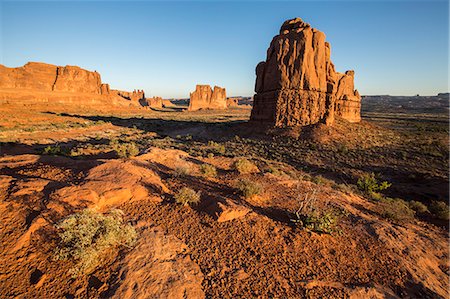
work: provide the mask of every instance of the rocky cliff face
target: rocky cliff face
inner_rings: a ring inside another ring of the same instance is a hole
[[[197,85],[195,91],[190,94],[189,111],[193,111],[201,109],[227,109],[226,92],[225,88],[217,87],[219,86],[214,86],[214,90],[208,85]]]
[[[140,105],[144,106],[146,102],[145,99],[145,94],[143,90],[133,90],[133,92],[130,92],[118,90],[111,90],[112,93],[120,96],[125,99],[129,100],[132,102],[140,104]]]
[[[360,97],[353,84],[354,72],[349,70],[344,74],[336,72],[330,58],[330,46],[325,40],[325,34],[305,23],[299,18],[285,21],[280,30],[280,34],[274,37],[267,52],[267,58],[265,62],[260,62],[256,68],[256,77],[254,103],[251,115],[251,120],[267,123],[277,127],[299,126],[323,122],[329,125],[332,124],[336,115],[352,122],[360,121]]]
[[[109,85],[101,83],[101,78],[99,73],[86,70],[76,66],[57,66],[49,64],[33,62],[29,62],[22,67],[14,68],[10,68],[0,65],[0,88],[33,89],[43,91],[55,91],[80,93],[105,94],[109,94]]]

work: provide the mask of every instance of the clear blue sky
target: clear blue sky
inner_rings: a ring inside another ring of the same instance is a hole
[[[404,95],[418,94],[429,95],[448,91],[449,9],[447,1],[294,1],[287,2],[251,1],[214,2],[203,1],[161,2],[151,1],[129,2],[124,1],[30,2],[0,0],[1,17],[1,48],[0,63],[10,67],[20,66],[29,61],[38,61],[61,65],[78,65],[86,69],[99,71],[102,76],[102,81],[110,84],[112,88],[125,90],[144,89],[147,96],[188,97],[196,83],[226,86],[228,95],[253,95],[255,68],[258,62],[265,59],[267,49],[273,36],[277,34],[283,21],[289,18],[300,17],[326,34],[332,50],[332,59],[338,71],[356,70],[356,88],[363,94],[381,94]]]

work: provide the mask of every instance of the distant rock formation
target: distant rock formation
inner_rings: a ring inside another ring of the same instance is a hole
[[[151,108],[163,108],[163,99],[160,97],[154,97],[150,98],[146,98],[145,100],[146,104],[145,106],[147,106]]]
[[[239,103],[238,104],[239,98],[227,98],[226,103],[227,101],[227,107],[237,107]]]
[[[187,110],[192,111],[203,109],[226,109],[227,107],[226,96],[226,92],[225,88],[217,87],[219,86],[214,86],[214,90],[208,85],[196,85],[196,90],[190,94],[189,108]]]
[[[330,126],[334,121],[335,116],[341,117],[351,122],[356,122],[360,121],[361,96],[354,88],[354,71],[348,71],[344,74],[336,72],[333,64],[330,59],[330,45],[325,40],[325,34],[304,22],[299,18],[285,21],[280,30],[280,34],[274,37],[267,52],[267,58],[265,62],[260,62],[256,68],[256,78],[254,102],[250,120],[266,123],[278,127],[301,126],[323,122]]]
[[[116,107],[140,107],[139,99],[143,98],[143,91],[136,91],[132,93],[122,92],[127,94],[130,98],[127,100],[115,91],[110,89],[110,86],[101,82],[101,75],[96,71],[92,72],[81,68],[77,66],[58,66],[50,64],[35,62],[30,62],[21,67],[11,68],[0,65],[0,103],[13,104],[42,105],[63,104],[67,106],[82,107],[89,107],[101,109],[108,109]]]
[[[133,102],[138,103],[142,105],[145,101],[145,94],[143,90],[133,90],[133,92],[124,91],[118,90],[111,90],[111,92],[120,96],[124,98]]]
[[[36,62],[29,62],[22,67],[10,68],[0,65],[0,88],[17,89],[33,89],[43,91],[76,92],[76,93],[109,94],[109,85],[101,83],[101,78],[99,73],[86,70],[76,66],[57,66],[49,64]]]

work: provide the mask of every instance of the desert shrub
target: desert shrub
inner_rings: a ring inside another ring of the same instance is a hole
[[[255,195],[257,195],[261,194],[263,190],[262,186],[258,183],[250,180],[244,179],[240,180],[238,180],[235,184],[236,188],[239,189],[242,194],[245,198],[249,198]]]
[[[218,155],[224,155],[226,151],[225,147],[223,144],[219,144],[219,143],[213,141],[209,141],[208,144],[209,149],[211,153]]]
[[[183,188],[179,190],[177,194],[176,193],[174,197],[177,203],[187,206],[188,205],[197,204],[200,202],[200,198],[201,192],[196,192],[196,191],[192,189],[187,187],[183,187]]]
[[[190,164],[181,158],[176,162],[173,174],[173,176],[178,177],[182,177],[190,175],[192,172],[192,170]]]
[[[340,219],[345,211],[341,209],[333,208],[335,207],[318,208],[316,204],[315,190],[310,194],[306,194],[305,198],[300,202],[300,206],[298,210],[294,213],[294,217],[290,220],[297,225],[307,230],[321,234],[331,234],[335,232],[340,232],[338,225]]]
[[[271,174],[276,176],[280,176],[284,175],[284,172],[277,167],[273,165],[269,164],[269,166],[267,172],[271,173]]]
[[[202,164],[200,167],[200,171],[203,176],[208,177],[215,177],[217,176],[217,172],[216,168],[212,165],[208,164]]]
[[[428,210],[427,206],[422,203],[418,201],[413,201],[415,200],[408,202],[408,206],[413,210],[418,213],[422,213],[421,214],[428,212]]]
[[[86,209],[78,213],[73,214],[62,220],[57,226],[60,243],[54,253],[55,260],[75,260],[76,264],[70,271],[71,275],[75,277],[93,272],[102,262],[102,258],[106,251],[112,249],[118,249],[121,247],[132,247],[137,239],[137,234],[133,226],[123,222],[123,211],[115,209],[105,215],[90,209]]]
[[[392,221],[401,223],[410,221],[414,218],[415,212],[409,207],[408,203],[401,199],[395,198],[383,198],[380,202],[378,208],[381,216],[387,219]]]
[[[66,149],[64,149],[57,145],[53,146],[49,145],[50,146],[45,147],[43,151],[42,150],[42,154],[47,155],[66,155],[68,154]]]
[[[380,182],[377,179],[374,173],[369,173],[371,174],[366,174],[362,177],[358,179],[357,184],[358,189],[369,195],[373,193],[376,193],[384,190],[390,187],[392,185],[386,181]]]
[[[444,220],[449,220],[449,207],[447,203],[440,201],[434,201],[430,204],[429,208],[430,212],[434,215],[439,219]]]
[[[127,143],[120,143],[116,140],[112,140],[110,143],[113,149],[120,158],[126,158],[133,157],[139,154],[139,149],[137,145],[133,142]]]
[[[240,174],[246,174],[254,172],[258,172],[258,170],[257,166],[250,161],[245,158],[240,158],[233,163],[233,169],[237,170]]]

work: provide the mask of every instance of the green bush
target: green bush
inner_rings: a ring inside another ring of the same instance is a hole
[[[332,209],[328,209],[322,212],[319,212],[315,210],[309,214],[305,215],[297,215],[297,221],[295,221],[303,227],[314,232],[321,233],[331,234],[335,231],[337,231],[337,226],[340,216]]]
[[[391,183],[386,182],[388,181],[378,182],[378,181],[374,173],[369,173],[371,174],[366,174],[357,181],[357,186],[359,190],[369,195],[382,191],[390,187]]]
[[[63,155],[68,155],[68,150],[66,149],[64,149],[57,145],[53,146],[49,145],[50,146],[45,147],[43,151],[42,150],[42,154],[47,155],[60,155],[65,156]]]
[[[236,188],[240,190],[242,194],[245,198],[251,198],[252,196],[261,194],[263,190],[262,186],[259,184],[250,180],[244,179],[236,181]]]
[[[208,164],[202,164],[200,167],[200,171],[203,176],[208,177],[215,177],[217,176],[217,172],[216,168],[212,165]]]
[[[409,207],[416,212],[422,214],[428,212],[428,210],[427,206],[422,203],[418,201],[413,201],[415,200],[408,202]]]
[[[75,277],[86,274],[92,273],[97,267],[101,265],[103,256],[107,250],[114,248],[118,250],[121,247],[133,247],[137,238],[137,234],[133,226],[123,222],[123,211],[115,209],[105,215],[90,209],[86,209],[78,213],[73,214],[62,220],[57,226],[60,243],[55,251],[54,256],[56,260],[76,260],[76,266],[70,270],[71,275]]]
[[[233,169],[237,170],[240,174],[246,174],[254,172],[258,172],[259,170],[256,165],[251,162],[245,158],[240,158],[233,163]]]
[[[196,192],[196,191],[192,189],[187,187],[183,187],[183,188],[179,190],[177,194],[176,193],[174,197],[177,203],[187,206],[187,205],[198,204],[200,201],[201,192]]]
[[[444,220],[449,220],[449,208],[448,204],[442,201],[434,201],[430,204],[429,208],[430,212],[434,215],[439,219]]]

